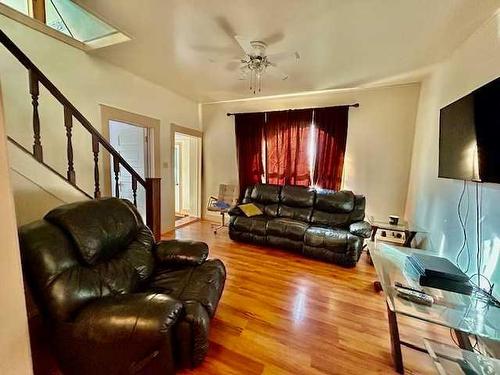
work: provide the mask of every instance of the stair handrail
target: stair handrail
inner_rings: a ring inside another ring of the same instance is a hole
[[[98,158],[100,144],[113,156],[113,171],[115,175],[115,194],[119,197],[119,188],[118,179],[120,164],[132,175],[132,187],[135,205],[137,204],[136,197],[137,183],[143,186],[146,191],[146,222],[153,232],[156,239],[160,239],[160,178],[144,178],[136,172],[124,158],[113,147],[87,119],[62,93],[31,60],[0,28],[0,43],[28,70],[30,83],[29,92],[32,97],[34,141],[32,156],[41,163],[53,170],[52,168],[43,162],[43,151],[41,143],[40,124],[38,109],[39,83],[43,85],[48,91],[64,108],[64,124],[66,128],[68,142],[67,146],[68,160],[68,168],[66,180],[76,187],[76,179],[73,164],[72,133],[73,117],[92,135],[92,151],[94,155],[94,182],[95,186],[94,197],[99,199],[101,195],[100,188]]]
[[[145,187],[145,181],[113,147],[85,117],[61,92],[37,67],[1,29],[0,31],[0,41],[23,66],[28,70],[34,73],[37,79],[61,104],[69,109],[74,117],[80,122],[82,126],[88,130],[92,135],[98,138],[100,144],[104,146],[106,150],[116,157],[129,173],[134,176],[141,185]]]

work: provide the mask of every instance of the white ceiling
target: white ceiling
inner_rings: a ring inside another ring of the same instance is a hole
[[[268,53],[287,51],[298,51],[302,58],[297,61],[291,60],[279,65],[290,77],[285,82],[270,76],[264,78],[262,96],[318,90],[353,87],[416,70],[439,61],[446,57],[500,6],[500,0],[220,0],[147,0],[137,1],[109,0],[77,0],[83,5],[91,9],[113,25],[131,36],[134,40],[91,52],[138,75],[200,102],[227,100],[251,97],[247,83],[238,79],[238,72],[228,61],[242,56],[241,50],[232,36],[241,35],[269,43]]]

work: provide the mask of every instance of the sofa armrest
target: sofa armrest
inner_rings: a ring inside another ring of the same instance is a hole
[[[228,214],[231,216],[245,216],[245,215],[241,209],[240,209],[238,205],[234,205],[228,210]]]
[[[169,240],[167,241],[161,241],[156,245],[155,254],[158,261],[163,264],[179,265],[183,265],[187,266],[192,265],[199,265],[205,262],[208,256],[209,251],[207,243],[197,241],[177,240]]]
[[[353,222],[349,227],[349,231],[353,234],[363,238],[369,238],[371,235],[371,226],[368,222],[364,221]]]

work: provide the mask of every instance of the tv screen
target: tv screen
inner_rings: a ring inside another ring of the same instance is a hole
[[[500,183],[500,77],[495,80],[483,86],[462,98],[441,109],[440,116],[439,151],[439,177],[473,181]]]

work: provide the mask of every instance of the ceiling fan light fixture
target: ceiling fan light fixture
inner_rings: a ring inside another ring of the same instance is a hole
[[[267,44],[261,41],[252,41],[246,38],[239,36],[235,36],[235,38],[246,55],[241,59],[240,74],[240,80],[248,77],[250,90],[255,94],[262,91],[262,86],[263,76],[269,67],[273,69],[273,73],[280,75],[282,80],[286,80],[288,75],[279,70],[274,62],[271,62],[266,54]],[[288,53],[271,54],[272,61],[285,59],[293,57],[296,59],[300,58],[298,52]]]

